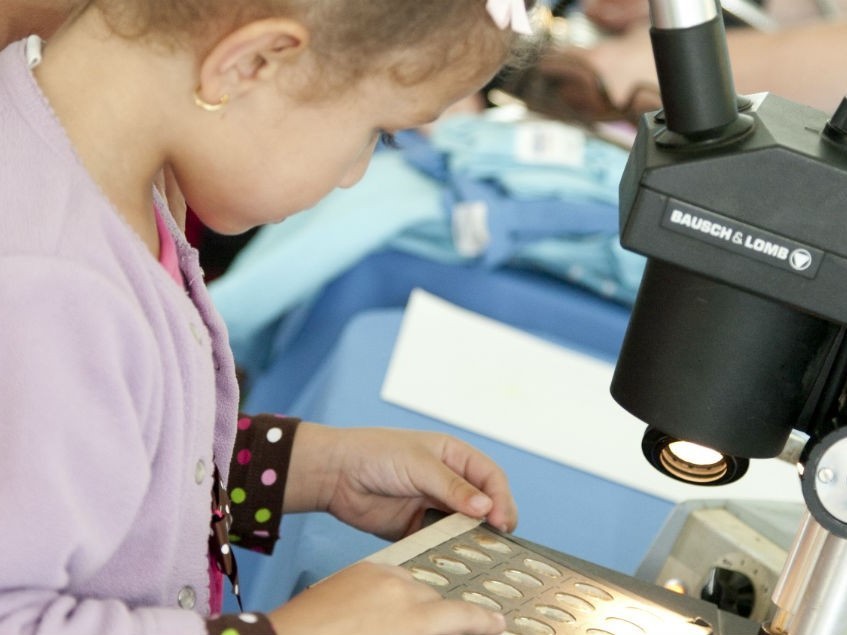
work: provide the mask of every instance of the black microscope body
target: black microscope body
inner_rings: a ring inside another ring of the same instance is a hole
[[[649,258],[610,389],[615,400],[633,415],[672,438],[698,443],[743,460],[779,456],[793,430],[810,435],[807,450],[843,424],[841,411],[847,372],[845,329],[847,322],[847,98],[832,116],[768,93],[739,97],[734,91],[722,21],[720,17],[688,28],[651,30],[664,109],[643,116],[620,186],[620,232],[622,245]],[[825,527],[847,536],[843,523],[824,516]]]

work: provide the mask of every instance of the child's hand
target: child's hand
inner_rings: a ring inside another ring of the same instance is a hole
[[[461,512],[472,517],[486,518],[490,524],[504,531],[513,531],[517,522],[517,511],[505,474],[492,460],[471,446],[451,436],[435,433],[376,428],[340,429],[305,423],[300,424],[292,453],[284,511],[326,510],[345,522],[388,539],[398,539],[420,528],[423,513],[430,508]]]
[[[506,629],[502,615],[460,600],[444,600],[432,589],[414,579],[402,568],[361,562],[338,573],[305,591],[269,615],[276,632],[286,635],[498,635]]]

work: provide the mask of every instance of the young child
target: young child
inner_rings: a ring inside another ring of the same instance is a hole
[[[492,461],[460,441],[442,435],[373,429],[341,430],[277,416],[238,417],[235,372],[224,329],[208,298],[195,252],[187,245],[155,184],[166,169],[205,224],[220,232],[236,233],[304,210],[337,186],[351,186],[362,176],[379,136],[432,121],[450,104],[482,87],[498,69],[529,25],[523,0],[105,0],[88,0],[46,44],[34,36],[12,43],[0,53],[0,404],[0,507],[3,511],[0,571],[0,631],[5,635],[148,634],[409,635],[493,634],[504,630],[503,617],[468,603],[444,600],[399,568],[360,564],[341,572],[268,614],[219,615],[223,572],[237,583],[229,541],[269,552],[283,512],[325,510],[356,527],[395,539],[417,529],[427,507],[459,510],[511,531],[517,515],[505,475]]]

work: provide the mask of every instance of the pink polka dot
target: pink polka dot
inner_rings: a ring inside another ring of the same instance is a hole
[[[257,536],[258,537],[269,537],[270,533],[266,530],[255,530],[254,532],[253,530],[253,535]]]
[[[276,482],[277,478],[277,472],[272,469],[267,469],[262,473],[261,477],[261,481],[264,485],[269,486]]]
[[[249,428],[252,422],[252,419],[248,417],[243,417],[238,420],[238,429],[245,430]]]
[[[252,457],[252,455],[249,449],[244,449],[239,451],[237,455],[237,462],[241,465],[245,465],[249,463]]]

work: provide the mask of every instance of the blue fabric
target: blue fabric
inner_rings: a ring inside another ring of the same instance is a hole
[[[548,198],[524,201],[509,197],[493,183],[457,177],[452,180],[452,189],[447,192],[447,206],[455,212],[459,203],[466,202],[482,202],[485,207],[489,241],[482,255],[482,260],[487,266],[494,267],[508,264],[511,259],[532,243],[545,238],[556,237],[559,242],[565,243],[587,234],[617,235],[617,209],[608,205],[587,200],[565,205],[560,199]]]
[[[271,326],[251,356],[238,360],[250,376],[261,377],[270,365],[276,366],[278,377],[285,377],[285,381],[278,381],[272,388],[277,412],[288,412],[325,358],[330,354],[346,324],[359,313],[379,308],[404,307],[412,288],[421,287],[444,299],[542,337],[566,343],[569,347],[611,362],[616,359],[629,316],[629,309],[550,277],[517,270],[485,270],[475,266],[446,264],[398,251],[386,251],[371,255],[327,285],[313,300],[297,307]]]
[[[500,184],[508,194],[518,199],[556,198],[566,201],[577,202],[587,199],[605,203],[617,207],[619,182],[629,154],[615,145],[591,136],[585,136],[584,147],[572,150],[580,155],[571,162],[540,163],[523,159],[518,154],[519,136],[526,125],[540,125],[536,122],[498,121],[494,116],[457,115],[446,119],[433,129],[432,144],[436,149],[447,154],[451,174],[478,180],[492,180]],[[554,122],[543,122],[550,132],[570,130],[566,124]]]
[[[487,115],[453,117],[438,124],[432,141],[412,131],[399,135],[402,151],[379,150],[363,180],[353,188],[334,192],[311,210],[276,225],[263,228],[241,253],[224,276],[210,284],[210,291],[229,328],[232,347],[241,365],[255,368],[269,357],[265,339],[280,319],[308,303],[326,285],[368,255],[390,247],[446,264],[498,268],[502,267],[535,270],[579,284],[595,293],[629,304],[634,300],[644,263],[643,258],[624,252],[618,245],[617,185],[626,155],[621,149],[589,137],[581,151],[581,165],[561,166],[523,164],[515,157],[516,124],[489,120]],[[461,253],[456,249],[455,213],[461,203],[483,205],[486,239],[479,253]]]
[[[586,188],[567,189],[553,176],[557,171],[573,178],[577,170],[568,167],[533,166],[521,168],[514,156],[514,123],[493,122],[479,117],[455,117],[438,127],[432,144],[415,136],[402,137],[407,161],[433,178],[445,182],[444,200],[447,213],[454,217],[462,203],[480,203],[484,206],[488,243],[476,262],[483,267],[510,267],[542,271],[585,287],[601,295],[629,304],[634,301],[645,262],[644,258],[620,248],[618,237],[617,182],[627,154],[614,146],[589,138],[584,149],[587,163],[596,167],[583,173],[583,182],[599,177],[595,190],[603,194],[597,197],[585,196]],[[456,253],[456,228],[438,219],[411,227],[391,242],[391,247],[447,263],[474,260]],[[551,185],[542,193],[537,187],[529,198],[518,198],[506,191],[508,181],[518,169],[544,174]],[[445,150],[456,149],[459,167],[451,163],[453,156]],[[462,146],[457,139],[470,138],[470,147]],[[450,134],[457,131],[456,138],[450,139]],[[495,145],[488,136],[500,141]],[[608,160],[604,169],[597,167]]]

